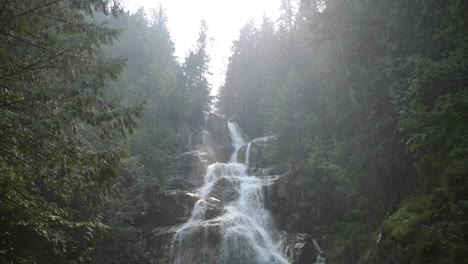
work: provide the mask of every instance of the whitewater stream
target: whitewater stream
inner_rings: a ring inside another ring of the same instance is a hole
[[[229,163],[213,163],[208,168],[204,180],[204,184],[198,189],[197,194],[201,199],[195,205],[191,217],[177,232],[174,238],[172,263],[177,264],[194,263],[193,255],[200,252],[193,252],[188,246],[193,237],[203,235],[209,237],[213,224],[219,225],[219,231],[222,237],[218,250],[208,250],[202,261],[206,263],[241,264],[289,264],[288,260],[281,255],[279,248],[280,234],[275,228],[270,214],[264,207],[264,198],[262,188],[266,184],[265,180],[247,174],[247,166],[248,160],[241,163],[237,161],[237,151],[246,144],[244,134],[236,123],[229,122],[228,126],[234,151],[231,156]],[[224,204],[225,213],[212,220],[204,220],[210,202],[216,198],[208,197],[216,181],[219,177],[227,177],[236,184],[237,199]],[[219,252],[217,257],[210,255],[210,252]],[[205,125],[204,135],[209,135]],[[199,232],[204,228],[206,232]]]
[[[195,195],[199,198],[194,207],[189,220],[178,229],[173,239],[171,263],[176,264],[219,264],[287,264],[291,263],[280,253],[281,234],[274,225],[273,218],[264,206],[264,188],[268,183],[266,179],[262,179],[247,173],[248,169],[251,143],[247,143],[245,135],[237,124],[233,122],[228,122],[228,127],[232,144],[234,150],[228,163],[215,163],[208,166],[204,179],[203,185],[197,190]],[[208,114],[205,113],[205,124],[203,134],[203,142],[208,152],[212,152],[210,134],[207,128]],[[221,190],[224,203],[210,195],[215,191],[221,179],[227,183]],[[237,161],[237,154],[240,148],[246,145],[245,161]],[[314,245],[319,254],[316,264],[321,264],[325,263],[318,245],[314,240]],[[218,213],[213,215],[213,208],[218,208]]]

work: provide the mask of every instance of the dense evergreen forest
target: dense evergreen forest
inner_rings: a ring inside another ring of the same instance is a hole
[[[132,13],[123,10],[116,0],[30,0],[26,1],[0,0],[0,263],[154,263],[159,253],[147,235],[165,202],[157,197],[167,189],[180,154],[189,150],[185,136],[203,125],[203,112],[211,109],[238,123],[250,139],[273,133],[279,140],[265,155],[273,163],[287,162],[292,168],[293,203],[288,210],[299,219],[301,232],[312,235],[320,242],[328,263],[468,263],[468,92],[467,26],[468,2],[461,0],[283,0],[280,19],[265,18],[259,23],[247,22],[233,44],[225,79],[216,100],[209,94],[213,88],[207,80],[209,74],[208,25],[201,21],[197,40],[182,62],[177,59],[163,7],[149,13],[142,10]]]
[[[277,24],[267,19],[258,27],[249,22],[241,31],[239,38],[234,44],[225,83],[220,92],[219,109],[236,120],[253,137],[272,130],[279,135],[278,157],[288,159],[294,164],[297,188],[302,195],[298,208],[300,213],[308,216],[312,232],[327,236],[330,243],[328,249],[330,258],[337,258],[336,263],[342,263],[344,258],[350,263],[463,263],[467,261],[468,218],[467,151],[468,112],[467,67],[467,1],[365,1],[302,1],[297,16],[286,4],[282,20]],[[375,250],[376,240],[383,239],[383,249]],[[396,259],[389,262],[386,258],[393,253]]]

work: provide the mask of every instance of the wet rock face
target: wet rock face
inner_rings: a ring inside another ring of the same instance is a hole
[[[318,255],[314,247],[313,242],[309,235],[302,233],[288,233],[290,234],[285,234],[280,246],[281,251],[292,264],[310,264],[315,263]]]
[[[206,170],[209,164],[213,163],[213,158],[206,153],[198,151],[190,151],[183,154],[176,158],[175,165],[176,171],[173,176],[171,176],[168,186],[169,189],[176,189],[192,191],[201,186],[203,183]]]
[[[224,207],[223,203],[219,200],[213,197],[208,197],[210,198],[205,199],[206,205],[206,209],[205,213],[204,220],[208,220],[224,214],[225,212],[226,214],[226,210]]]
[[[177,136],[180,141],[181,145],[185,147],[185,149],[190,150],[195,150],[197,146],[203,143],[202,135],[201,130],[197,129],[194,127],[188,124],[183,124],[177,127]],[[200,121],[201,124],[204,121]]]
[[[210,182],[210,188],[200,194],[208,198],[201,200],[199,195],[195,195],[186,191],[194,192],[203,185],[205,176],[209,178],[211,174],[206,172],[208,165],[217,161],[223,162],[228,160],[233,150],[226,118],[209,113],[206,124],[207,131],[203,132],[203,144],[196,147],[197,151],[193,150],[178,156],[173,170],[175,172],[167,184],[171,190],[163,193],[149,192],[145,198],[149,204],[148,217],[147,222],[159,227],[144,235],[154,255],[154,264],[215,263],[246,264],[266,263],[252,258],[256,253],[250,243],[252,235],[259,238],[261,233],[247,232],[242,229],[231,229],[232,222],[226,226],[226,220],[230,210],[226,210],[233,202],[245,196],[240,197],[240,181],[236,166],[212,165],[214,176]],[[297,232],[304,221],[294,213],[294,189],[291,184],[291,165],[274,156],[277,143],[276,136],[268,135],[252,141],[249,153],[249,166],[248,175],[255,175],[262,184],[256,191],[262,194],[261,207],[267,209],[274,218],[271,224],[278,224],[281,230],[287,231],[281,241],[281,253],[293,264],[314,264],[318,254],[314,247],[313,241],[308,235]],[[238,151],[238,161],[245,162],[247,145]],[[184,225],[190,219],[190,224]],[[281,237],[276,233],[276,238]]]
[[[291,183],[292,179],[292,167],[290,163],[286,162],[279,162],[280,158],[275,156],[277,144],[277,136],[269,134],[253,140],[252,140],[249,153],[249,163],[250,167],[248,170],[249,174],[262,178],[267,179],[268,183],[263,190],[265,194],[265,206],[272,214],[276,222],[281,229],[290,232],[301,232],[304,230],[301,226],[301,220],[294,214],[295,202],[295,197],[294,188]],[[238,159],[245,162],[247,145],[241,148],[238,153]]]
[[[192,235],[183,237],[179,240],[174,240],[174,237],[178,235],[184,235],[181,233],[177,234],[177,231],[184,225],[182,224],[156,228],[145,235],[146,239],[151,247],[154,251],[155,258],[153,260],[155,264],[175,264],[198,263],[202,264],[209,263],[219,263],[221,253],[218,245],[222,243],[221,226],[219,220],[215,219],[203,223],[203,225],[196,225],[187,230]],[[174,246],[174,243],[181,243],[181,245]],[[180,252],[176,251],[180,248]]]
[[[227,120],[224,116],[218,115],[213,113],[209,113],[206,125],[206,127],[209,133],[210,142],[207,143],[214,153],[213,155],[218,161],[225,162],[228,160],[233,150]]]
[[[275,161],[275,158],[273,154],[273,150],[276,146],[277,139],[276,135],[268,134],[267,135],[257,138],[251,141],[251,145],[249,153],[249,166],[255,168],[262,168],[274,165]],[[245,163],[246,155],[247,145],[238,150],[238,160]]]
[[[145,194],[145,198],[149,204],[148,214],[149,220],[157,226],[167,226],[185,222],[191,215],[195,203],[199,200],[199,196],[185,191],[175,190],[156,194],[154,195],[149,191]]]
[[[282,230],[289,232],[297,232],[296,228],[298,223],[292,216],[294,205],[293,197],[291,193],[293,189],[290,184],[291,174],[291,165],[288,163],[281,163],[270,167],[257,170],[258,177],[260,177],[268,180],[268,183],[263,190],[265,194],[265,206],[272,214],[275,220]]]
[[[216,182],[215,182],[212,190],[209,195],[210,196],[216,198],[220,200],[224,203],[230,202],[236,200],[239,196],[238,190],[239,188],[239,181],[233,178],[225,176],[221,176],[223,177],[218,178]]]
[[[152,255],[154,255],[153,260],[155,264],[170,264],[172,256],[171,255],[171,250],[174,236],[176,232],[179,228],[183,226],[183,223],[178,225],[159,227],[151,231],[145,235],[146,240],[151,247],[152,251]]]
[[[204,114],[200,114],[196,119],[197,126],[192,126],[188,124],[183,124],[178,127],[178,137],[182,145],[186,149],[192,151],[197,150],[201,152],[209,153],[216,161],[224,162],[228,160],[233,150],[227,120],[224,116],[212,113],[206,113]],[[208,132],[204,131],[205,127]],[[207,118],[205,123],[205,117]]]
[[[173,240],[173,243],[179,243],[178,245],[174,245],[171,259],[173,264],[200,263],[219,263],[221,254],[219,245],[222,243],[221,224],[218,218],[216,218],[211,220],[202,222],[201,224],[193,226],[183,232],[178,233],[176,236],[183,236]],[[191,235],[184,235],[189,234]]]
[[[219,143],[222,143],[222,145],[230,145],[231,141],[228,127],[227,123],[227,119],[223,116],[212,113],[209,113],[209,115],[207,121],[207,129],[212,135],[214,140]]]
[[[182,191],[172,191],[158,197],[165,206],[166,210],[158,212],[159,222],[161,226],[149,232],[145,235],[146,240],[153,250],[155,263],[159,264],[192,263],[218,263],[220,255],[219,248],[222,237],[220,229],[220,222],[218,217],[226,213],[223,203],[218,199],[211,197],[204,200],[199,200],[199,197]],[[190,216],[195,203],[202,203],[206,209],[203,216],[203,221],[198,224],[178,233]],[[189,210],[178,210],[180,206],[185,209],[192,208]],[[168,225],[177,221],[179,224],[172,225]],[[168,208],[178,209],[172,212]],[[177,236],[183,236],[179,239],[173,239]],[[175,247],[174,243],[181,243]],[[179,250],[184,252],[177,252]]]

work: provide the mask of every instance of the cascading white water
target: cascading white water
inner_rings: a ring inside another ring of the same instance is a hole
[[[252,143],[250,141],[247,146],[245,155],[245,159],[244,163],[246,167],[249,167],[250,153],[250,151]]]
[[[208,120],[209,116],[209,112],[203,111],[202,111],[204,118],[204,130],[202,131],[207,131]]]
[[[211,143],[212,139],[211,134],[208,129],[208,122],[210,114],[209,112],[203,111],[202,111],[204,118],[204,128],[202,131],[202,141],[205,148],[205,151],[212,156],[215,155],[215,152],[211,146],[212,142]]]
[[[187,263],[226,264],[289,264],[289,261],[282,256],[279,250],[280,235],[275,228],[271,215],[264,207],[264,201],[263,188],[266,184],[265,180],[253,176],[247,175],[248,153],[246,153],[246,164],[238,163],[237,158],[237,152],[245,143],[243,132],[236,123],[229,122],[228,126],[234,150],[228,163],[214,163],[208,167],[204,180],[204,184],[197,190],[197,194],[201,198],[195,205],[190,218],[176,233],[174,238],[172,263],[177,264]],[[216,181],[222,177],[226,177],[239,184],[235,185],[236,198],[224,204],[225,213],[213,219],[205,219],[207,212],[210,203],[220,203],[220,201],[210,196]],[[209,240],[217,236],[212,233],[218,231],[220,239],[219,243],[211,244]],[[204,246],[217,248],[208,249]],[[196,245],[196,250],[191,248]],[[213,256],[217,252],[219,256]]]
[[[318,255],[315,263],[313,264],[325,264],[325,260],[327,260],[322,256],[323,252],[319,246],[316,240],[314,239],[313,238],[313,243],[315,248],[318,253]]]
[[[230,134],[232,142],[232,146],[234,147],[234,151],[231,156],[229,162],[232,163],[237,163],[237,157],[238,151],[245,143],[244,136],[242,131],[237,124],[238,123],[228,122],[228,127]]]

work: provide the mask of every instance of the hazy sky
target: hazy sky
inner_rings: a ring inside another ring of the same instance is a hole
[[[211,71],[213,74],[210,79],[214,89],[217,90],[218,86],[224,82],[224,74],[233,40],[237,39],[240,29],[251,17],[258,23],[265,14],[270,17],[276,18],[279,14],[279,8],[281,0],[124,0],[127,7],[131,10],[135,10],[142,6],[146,9],[156,8],[161,4],[165,10],[168,17],[168,25],[174,42],[176,46],[176,54],[181,60],[193,46],[196,41],[200,25],[200,20],[205,19],[207,23],[209,37],[213,38],[209,52],[212,60],[211,65]]]

